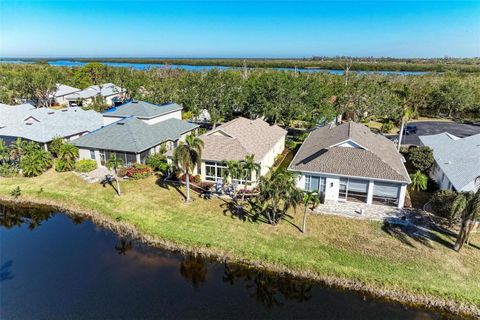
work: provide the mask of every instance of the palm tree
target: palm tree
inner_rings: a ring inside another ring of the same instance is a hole
[[[410,173],[411,185],[411,189],[419,191],[423,191],[427,189],[428,179],[428,178],[425,174],[420,171],[416,171],[415,173],[411,174]]]
[[[113,154],[111,154],[109,159],[107,160],[106,165],[108,169],[113,169],[114,171],[117,188],[117,193],[119,197],[121,194],[120,186],[119,183],[119,179],[117,173],[117,169],[124,164],[122,159],[115,158],[117,157]]]
[[[65,165],[65,169],[69,170],[73,170],[75,166],[75,161],[78,157],[79,156],[79,152],[78,148],[74,145],[69,143],[64,143],[59,147],[57,156],[60,160],[64,161]]]
[[[462,192],[458,194],[453,203],[452,208],[452,214],[461,216],[461,227],[458,235],[457,240],[454,246],[454,250],[459,251],[463,247],[464,243],[468,241],[470,234],[476,222],[480,217],[480,189],[475,192]]]
[[[244,189],[246,190],[251,181],[252,173],[252,172],[256,172],[256,177],[258,177],[261,168],[260,164],[256,163],[254,160],[254,156],[253,154],[251,155],[247,155],[244,160],[243,163],[243,173],[245,173],[245,187]],[[245,191],[242,196],[242,201],[244,201],[245,193]]]
[[[307,211],[308,205],[311,205],[312,211],[320,202],[320,197],[318,192],[314,191],[304,191],[303,197],[304,207],[304,213],[303,220],[302,233],[305,233],[306,231]]]
[[[401,144],[403,139],[405,122],[407,124],[409,120],[413,118],[414,114],[414,110],[410,107],[408,105],[408,100],[410,96],[410,92],[409,87],[405,84],[403,84],[401,88],[396,90],[395,91],[395,92],[399,97],[402,101],[403,105],[402,108],[401,117],[400,122],[401,120],[401,126],[398,141],[398,151],[400,151]]]
[[[37,176],[41,174],[51,166],[52,162],[52,158],[50,153],[44,150],[36,150],[38,151],[31,152],[21,157],[20,166],[22,170],[23,175],[28,177]]]
[[[241,164],[239,161],[235,160],[226,160],[222,162],[227,168],[227,170],[224,170],[223,175],[224,180],[226,183],[229,179],[232,184],[232,180],[236,177],[238,177],[239,173],[241,170]],[[237,188],[233,188],[233,197],[235,200],[236,196]]]
[[[184,142],[180,143],[174,150],[174,159],[177,164],[181,170],[185,171],[186,183],[186,189],[187,193],[186,198],[186,202],[190,202],[190,173],[198,163],[201,159],[201,155],[204,144],[201,139],[192,135],[187,135]]]
[[[17,138],[16,141],[11,144],[10,149],[10,157],[14,160],[19,161],[21,157],[24,153],[25,144],[26,142],[21,140],[21,138]]]
[[[7,162],[9,162],[10,158],[9,149],[4,140],[2,139],[0,139],[0,163]]]

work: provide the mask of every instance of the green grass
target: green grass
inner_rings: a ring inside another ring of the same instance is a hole
[[[218,199],[204,200],[195,197],[194,203],[184,204],[182,195],[173,187],[166,188],[158,185],[155,177],[121,183],[123,196],[117,197],[111,188],[87,184],[72,173],[57,173],[52,170],[39,177],[33,178],[0,178],[0,195],[8,196],[16,186],[20,186],[23,198],[50,200],[63,204],[94,210],[102,214],[130,223],[146,234],[186,246],[208,248],[217,252],[256,261],[263,261],[298,272],[311,272],[326,276],[358,280],[370,286],[399,290],[463,302],[480,306],[480,248],[480,235],[474,235],[472,241],[475,246],[467,246],[459,254],[437,242],[431,242],[431,247],[412,240],[410,246],[382,231],[382,223],[319,215],[309,216],[308,233],[303,235],[290,223],[284,222],[274,227],[266,224],[240,221],[229,213],[223,201]],[[302,215],[301,208],[290,221],[300,226]],[[442,235],[442,239],[450,243],[454,242],[454,238]]]

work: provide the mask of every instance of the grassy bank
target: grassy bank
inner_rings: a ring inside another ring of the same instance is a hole
[[[308,224],[309,232],[303,236],[293,224],[300,225],[302,214],[300,209],[290,221],[285,221],[275,228],[266,224],[239,220],[228,211],[228,204],[219,199],[203,200],[196,198],[192,204],[183,204],[182,190],[158,184],[155,177],[122,183],[122,196],[117,198],[112,188],[87,184],[71,172],[60,174],[51,170],[40,177],[32,178],[0,178],[0,195],[7,197],[16,186],[20,186],[22,193],[20,199],[48,200],[70,208],[82,208],[95,211],[104,216],[133,225],[139,231],[159,239],[163,239],[187,248],[203,248],[219,256],[234,257],[260,262],[265,265],[278,266],[278,270],[289,270],[295,274],[309,276],[319,279],[346,279],[345,283],[353,283],[372,288],[377,292],[398,292],[406,296],[425,297],[425,304],[437,298],[455,305],[464,304],[472,306],[475,313],[480,309],[480,235],[473,235],[473,246],[466,246],[462,252],[456,253],[447,246],[455,241],[452,237],[438,234],[439,240],[424,242],[393,237],[382,230],[382,223],[356,220],[330,216],[310,216]]]

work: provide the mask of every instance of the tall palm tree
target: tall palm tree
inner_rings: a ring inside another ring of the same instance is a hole
[[[403,139],[405,123],[409,123],[407,122],[412,119],[414,115],[414,111],[408,104],[408,100],[410,96],[410,92],[409,87],[405,84],[403,84],[401,88],[396,90],[395,91],[395,92],[402,101],[402,108],[400,122],[401,122],[401,126],[398,141],[398,151],[400,151],[401,144]]]
[[[180,143],[175,149],[173,154],[175,161],[181,170],[185,171],[186,183],[186,202],[190,202],[190,174],[194,169],[195,165],[197,165],[201,158],[201,155],[204,144],[201,139],[192,135],[187,135],[184,142]]]
[[[260,164],[255,162],[254,159],[254,155],[252,154],[246,156],[243,162],[243,173],[245,173],[245,188],[243,189],[248,189],[248,187],[251,182],[252,173],[255,172],[256,174],[257,180],[261,168]],[[245,191],[242,196],[242,201],[244,201],[245,193]],[[250,175],[250,180],[249,178]]]
[[[316,191],[304,191],[303,195],[304,211],[303,222],[302,229],[302,233],[306,233],[307,210],[309,205],[311,205],[312,211],[320,202],[320,197],[318,192]]]
[[[472,230],[475,225],[475,223],[480,217],[480,189],[475,192],[462,192],[458,194],[453,203],[452,208],[452,214],[461,216],[461,227],[458,235],[457,240],[454,246],[454,250],[459,251],[463,246],[465,242],[468,242],[469,237]]]
[[[114,171],[117,188],[117,193],[119,197],[121,194],[120,186],[119,181],[118,175],[117,173],[117,169],[123,165],[123,160],[116,157],[115,154],[111,154],[109,159],[107,160],[106,165],[108,169],[113,169]]]
[[[225,182],[229,181],[231,183],[234,178],[238,176],[241,169],[241,164],[239,161],[235,160],[227,160],[223,161],[223,163],[227,168],[228,169],[223,171],[223,178]],[[233,197],[235,200],[236,196],[237,188],[233,188]]]

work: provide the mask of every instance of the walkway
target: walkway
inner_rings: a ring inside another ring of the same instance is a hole
[[[376,205],[375,204],[369,205],[365,203],[355,202],[327,202],[327,203],[319,205],[314,211],[319,214],[326,214],[337,215],[351,218],[371,220],[376,220],[380,221],[391,217],[399,218],[407,214],[406,211],[392,206]]]

